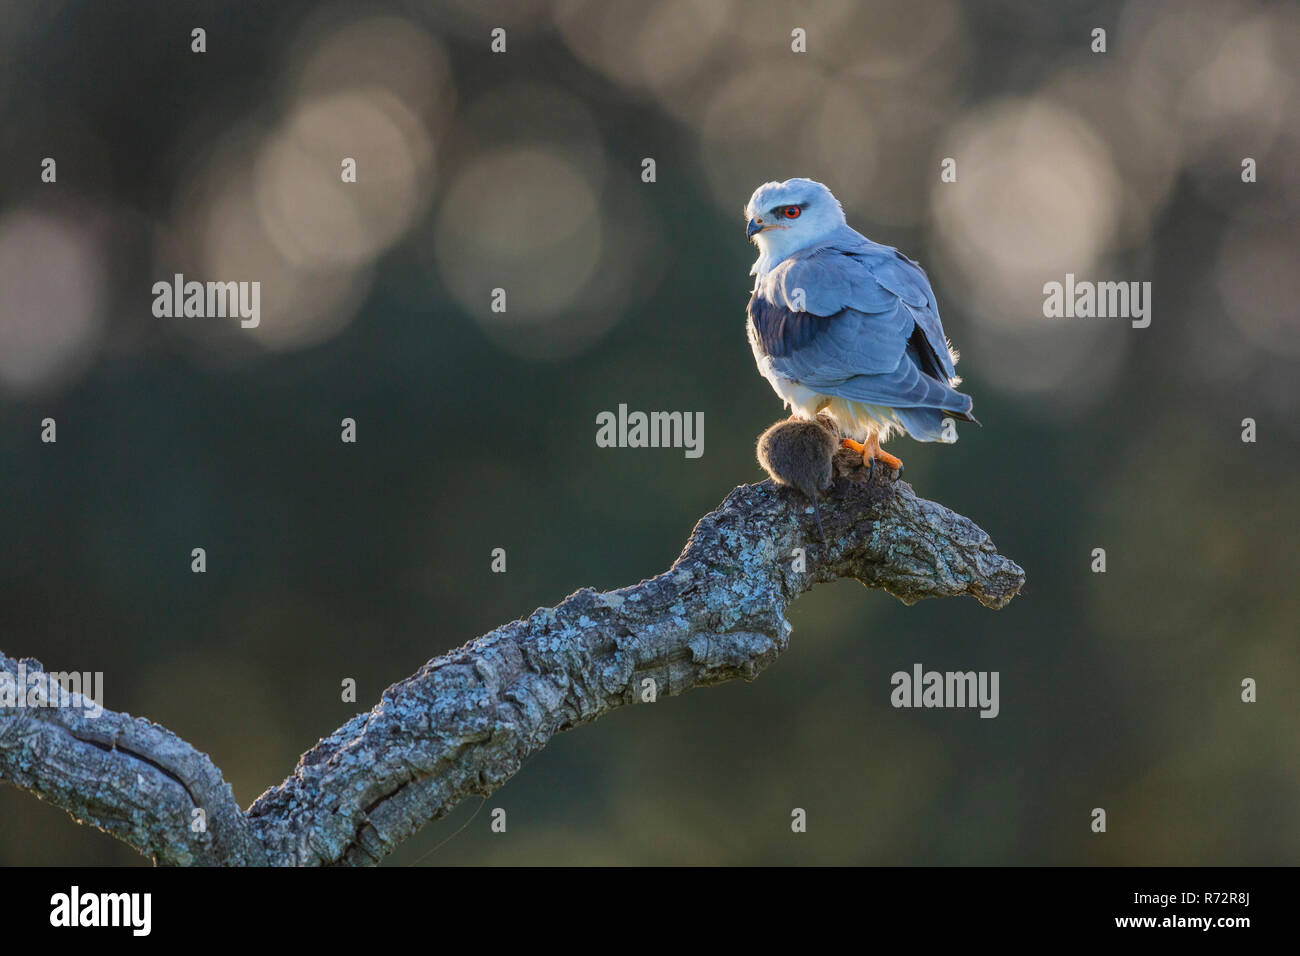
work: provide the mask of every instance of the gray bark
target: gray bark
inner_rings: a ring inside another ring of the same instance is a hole
[[[357,716],[305,753],[290,776],[241,811],[219,771],[204,754],[153,722],[106,710],[95,720],[72,708],[0,708],[0,778],[62,807],[78,819],[117,836],[161,865],[374,865],[430,820],[440,818],[470,794],[492,794],[553,736],[641,699],[647,678],[661,696],[738,678],[750,680],[777,658],[790,642],[786,605],[817,583],[849,576],[911,604],[926,597],[972,596],[991,609],[1005,606],[1024,584],[1023,570],[997,552],[987,534],[969,520],[878,474],[868,483],[856,457],[846,451],[836,457],[837,482],[820,504],[826,539],[819,539],[811,507],[801,495],[768,482],[734,488],[719,508],[699,521],[678,561],[662,575],[613,592],[581,589],[554,608],[540,609],[429,662],[416,673],[388,688],[372,711]],[[806,571],[794,570],[795,548],[805,548]],[[195,807],[206,813],[206,829],[191,827]],[[16,671],[17,662],[0,654],[0,670]]]

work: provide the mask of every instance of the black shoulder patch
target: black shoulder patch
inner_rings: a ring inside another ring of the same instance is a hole
[[[775,304],[753,293],[746,310],[757,334],[757,339],[764,354],[776,357],[788,356],[791,352],[808,346],[816,335],[826,328],[836,316],[820,316],[805,312],[794,312],[783,306]]]

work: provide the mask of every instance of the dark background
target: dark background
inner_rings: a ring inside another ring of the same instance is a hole
[[[759,480],[753,440],[783,410],[754,367],[742,324],[752,259],[740,210],[758,183],[802,175],[828,183],[859,230],[926,265],[983,429],[966,428],[955,447],[893,442],[917,491],[975,519],[1029,574],[1026,592],[1001,613],[956,599],[908,608],[850,581],[821,587],[792,605],[792,648],[759,678],[625,710],[556,739],[487,803],[508,810],[508,834],[494,835],[474,799],[403,846],[390,863],[1295,864],[1300,857],[1297,709],[1297,440],[1300,36],[1295,6],[1224,2],[803,4],[716,2],[68,3],[19,0],[0,12],[0,646],[56,670],[104,671],[107,707],[155,719],[212,756],[244,805],[288,774],[299,754],[429,658],[581,587],[619,588],[667,568],[700,518],[737,483]],[[141,864],[131,849],[12,788],[0,788],[0,863]],[[1001,672],[1001,715],[891,709],[889,675],[912,666]],[[178,271],[193,279],[262,281],[261,326],[152,316],[152,285]],[[1082,279],[1153,282],[1153,323],[1042,317],[1042,285],[1070,272]],[[595,447],[595,416],[618,407],[705,412],[705,454]],[[342,678],[358,680],[358,703],[339,703]],[[791,808],[808,810],[808,833],[790,833]],[[507,29],[507,53],[489,53],[491,28]],[[1259,703],[1240,702],[1242,678],[1259,681]],[[343,156],[357,159],[358,183],[339,182]],[[357,444],[339,441],[341,418],[357,419]],[[508,549],[508,573],[489,572],[494,547]],[[207,549],[208,573],[190,573],[193,547]],[[192,28],[207,29],[207,53],[189,52]],[[942,158],[957,159],[957,183],[939,182]],[[42,418],[57,419],[58,443],[40,442]],[[1092,807],[1108,811],[1106,834],[1089,831]],[[508,312],[489,311],[494,287],[507,288]],[[792,28],[806,29],[808,53],[790,51]],[[1242,158],[1257,160],[1258,183],[1241,182]],[[57,183],[39,181],[45,156],[57,159]],[[1091,52],[1093,27],[1107,30],[1107,52]],[[657,182],[641,182],[642,158],[656,159]],[[1240,441],[1245,417],[1257,420],[1258,442]],[[1108,572],[1089,570],[1096,547],[1106,548]]]

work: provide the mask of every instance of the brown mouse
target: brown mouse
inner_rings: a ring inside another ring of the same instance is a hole
[[[797,488],[812,502],[819,532],[824,540],[819,508],[819,493],[830,487],[832,480],[832,458],[841,445],[839,431],[834,422],[824,416],[811,420],[792,418],[773,424],[758,439],[757,454],[758,462],[778,485]]]

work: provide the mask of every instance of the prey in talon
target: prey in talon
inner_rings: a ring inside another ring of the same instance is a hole
[[[796,418],[812,421],[819,413],[830,417],[846,437],[843,445],[859,453],[873,474],[876,461],[901,472],[902,460],[880,448],[895,432],[923,442],[955,442],[957,421],[978,423],[972,414],[973,399],[955,389],[961,382],[954,369],[959,356],[945,337],[934,294],[920,265],[889,246],[874,242],[848,226],[840,203],[825,185],[799,178],[760,185],[746,205],[747,233],[760,250],[751,272],[756,279],[748,307],[748,336],[758,368]]]
[[[818,416],[810,421],[793,417],[770,426],[759,438],[756,451],[759,463],[778,485],[796,488],[806,496],[812,504],[819,535],[825,542],[819,504],[819,495],[832,485],[832,459],[840,444],[837,425],[824,416]]]

